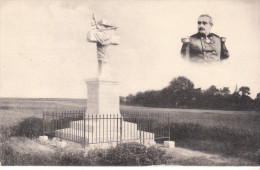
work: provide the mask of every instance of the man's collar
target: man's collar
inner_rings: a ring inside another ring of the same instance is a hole
[[[202,33],[197,33],[197,38],[202,38],[200,37],[206,38],[206,35]],[[211,33],[210,33],[207,35],[207,37],[211,37],[215,34]]]

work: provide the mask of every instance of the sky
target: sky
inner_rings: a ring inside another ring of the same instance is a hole
[[[251,97],[255,98],[260,89],[260,0],[242,1],[215,0],[187,1],[178,0],[172,1],[163,0],[159,1],[145,0],[141,1],[133,0],[124,1],[114,0],[103,1],[63,0],[48,0],[44,1],[36,0],[0,0],[0,97],[54,98],[87,98],[86,79],[92,78],[97,75],[97,68],[96,45],[87,41],[86,36],[91,27],[92,14],[95,13],[97,19],[105,18],[119,27],[116,33],[122,39],[119,45],[111,47],[111,75],[120,78],[120,96],[126,96],[130,94],[135,94],[140,91],[153,90],[159,90],[169,85],[171,80],[180,76],[185,76],[193,82],[196,88],[206,89],[214,84],[218,88],[229,87],[230,91],[234,91],[236,86],[250,86]],[[214,25],[210,31],[222,37],[226,37],[226,45],[230,54],[230,58],[220,64],[212,65],[194,65],[182,59],[180,55],[181,44],[181,38],[187,37],[197,32],[197,19],[200,14],[208,14],[212,16]]]

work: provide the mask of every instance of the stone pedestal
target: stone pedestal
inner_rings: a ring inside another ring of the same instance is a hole
[[[108,119],[102,119],[97,121],[95,120],[86,121],[82,120],[76,121],[72,121],[69,128],[61,129],[55,131],[55,136],[65,139],[82,143],[84,143],[84,139],[86,145],[98,143],[127,142],[143,142],[146,144],[151,145],[155,144],[154,139],[154,134],[150,132],[144,131],[138,129],[137,124],[129,122],[124,121],[120,121]],[[83,127],[85,123],[85,128]]]
[[[86,114],[91,115],[97,115],[95,114],[101,115],[106,114],[104,115],[111,114],[120,114],[119,107],[119,82],[118,78],[114,77],[105,77],[99,76],[101,77],[97,77],[90,79],[86,80],[88,93],[87,108]]]

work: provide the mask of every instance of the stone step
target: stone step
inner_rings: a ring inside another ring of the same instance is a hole
[[[85,133],[85,137],[86,143],[98,143],[111,142],[120,141],[121,138],[123,141],[127,141],[144,139],[148,140],[150,139],[154,139],[154,134],[148,132],[136,130],[135,133],[128,132],[122,133],[122,135],[118,132],[87,132]],[[55,136],[65,139],[75,141],[82,143],[84,142],[84,131],[77,130],[70,128],[65,128],[67,129],[56,130],[55,132]]]
[[[122,123],[122,130],[126,130],[137,129],[137,124],[129,122],[124,121],[120,122],[120,119],[117,123],[117,121],[101,121],[103,120],[97,121],[87,121],[86,119],[85,124],[85,131],[90,131],[88,132],[97,131],[94,129],[98,129],[98,131],[117,131],[118,128],[119,130]],[[70,124],[70,128],[76,129],[77,130],[84,130],[84,121],[82,120],[78,120],[80,121],[72,121]]]
[[[122,137],[127,139],[132,137],[134,136],[138,136],[139,139],[139,136],[146,138],[154,138],[154,134],[153,133],[137,130],[136,130],[131,132],[129,131],[122,131]],[[56,130],[55,133],[56,134],[70,135],[75,136],[84,136],[84,131],[72,129],[73,128],[68,128],[64,129]],[[117,136],[115,135],[121,136],[120,131],[106,131],[102,132],[96,131],[92,131],[94,132],[87,132],[86,131],[85,136],[92,136],[93,133],[93,136],[99,135],[102,136]]]

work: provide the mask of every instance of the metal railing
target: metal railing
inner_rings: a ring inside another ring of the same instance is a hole
[[[84,111],[73,111],[51,112],[44,112],[43,115],[44,124],[43,127],[44,135],[56,137],[63,139],[69,140],[83,144],[85,146],[89,144],[104,143],[110,143],[114,142],[118,143],[134,141],[137,142],[144,143],[148,140],[153,140],[158,141],[167,139],[170,140],[170,136],[169,113],[145,113],[125,111],[121,110],[121,115],[86,115]]]

